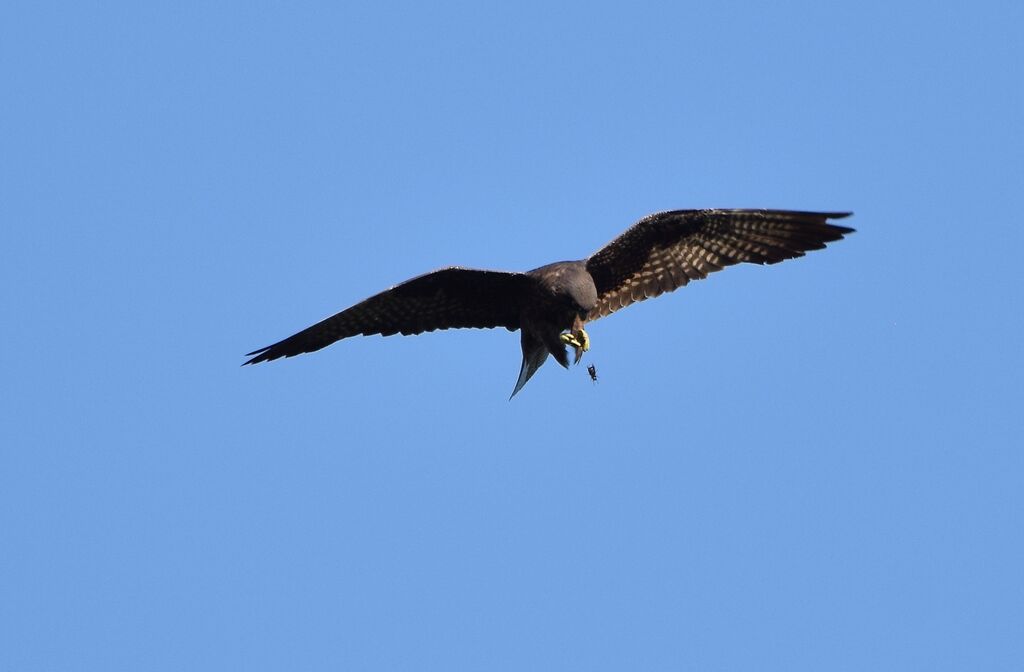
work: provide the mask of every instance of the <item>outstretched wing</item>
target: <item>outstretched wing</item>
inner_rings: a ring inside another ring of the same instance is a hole
[[[356,335],[380,334],[385,336],[399,333],[407,335],[448,328],[485,328],[504,327],[512,331],[519,327],[519,303],[532,281],[524,274],[449,267],[416,277],[388,289],[273,345],[248,353],[252,358],[244,364],[252,364],[319,350],[341,339]]]
[[[773,210],[680,210],[657,213],[642,219],[587,260],[587,268],[597,287],[598,302],[588,315],[588,320],[595,320],[633,303],[677,289],[692,280],[705,278],[708,274],[739,262],[770,264],[801,256],[807,251],[824,248],[826,243],[840,239],[854,229],[826,223],[830,219],[843,218],[852,213],[825,213]]]

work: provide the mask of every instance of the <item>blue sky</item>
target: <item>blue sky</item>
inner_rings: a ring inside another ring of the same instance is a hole
[[[1019,670],[1024,664],[1024,479],[1019,206],[1024,185],[1024,106],[1020,3],[576,3],[7,3],[0,10],[0,185],[2,334],[0,404],[0,669],[21,670],[822,670]],[[598,382],[550,363],[509,403],[520,363],[518,335],[502,330],[354,339],[304,357],[241,369],[242,356],[401,280],[447,264],[518,270],[589,255],[647,212],[695,206],[854,210],[855,235],[809,257],[768,268],[738,267],[590,325]]]

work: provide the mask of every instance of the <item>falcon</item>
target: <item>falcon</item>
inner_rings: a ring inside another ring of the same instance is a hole
[[[773,264],[819,249],[855,230],[828,222],[853,213],[739,209],[669,210],[646,216],[586,260],[555,262],[527,272],[507,272],[456,267],[444,268],[407,280],[348,308],[274,344],[249,353],[244,366],[315,351],[354,335],[411,335],[448,328],[503,328],[521,331],[522,364],[511,398],[515,396],[551,354],[565,369],[569,367],[568,345],[573,348],[575,364],[592,345],[584,325],[637,302],[662,295],[736,263]]]

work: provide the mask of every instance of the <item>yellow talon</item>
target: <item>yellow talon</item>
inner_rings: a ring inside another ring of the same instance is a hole
[[[590,342],[589,335],[581,328],[574,333],[567,333],[559,335],[562,342],[568,345],[572,345],[575,349],[575,363],[578,364],[582,357],[583,353],[590,349]]]
[[[590,340],[589,336],[586,331],[581,328],[577,331],[576,338],[579,342],[578,345],[584,352],[590,350]]]

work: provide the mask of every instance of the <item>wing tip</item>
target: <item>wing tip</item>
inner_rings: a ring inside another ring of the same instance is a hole
[[[837,231],[840,235],[844,235],[856,232],[856,229],[846,226],[835,224],[826,220],[832,220],[843,219],[853,215],[852,211],[843,212],[821,213],[825,218],[828,225]]]
[[[806,213],[820,218],[819,222],[833,237],[824,238],[822,243],[833,242],[840,240],[847,235],[856,232],[855,228],[834,223],[829,220],[837,220],[846,218],[854,214],[851,210],[846,212],[828,212]]]
[[[246,354],[245,357],[250,357],[252,358],[244,362],[241,366],[252,365],[260,363],[265,361],[269,361],[277,358],[277,356],[272,355],[270,352],[273,346],[268,346]]]

